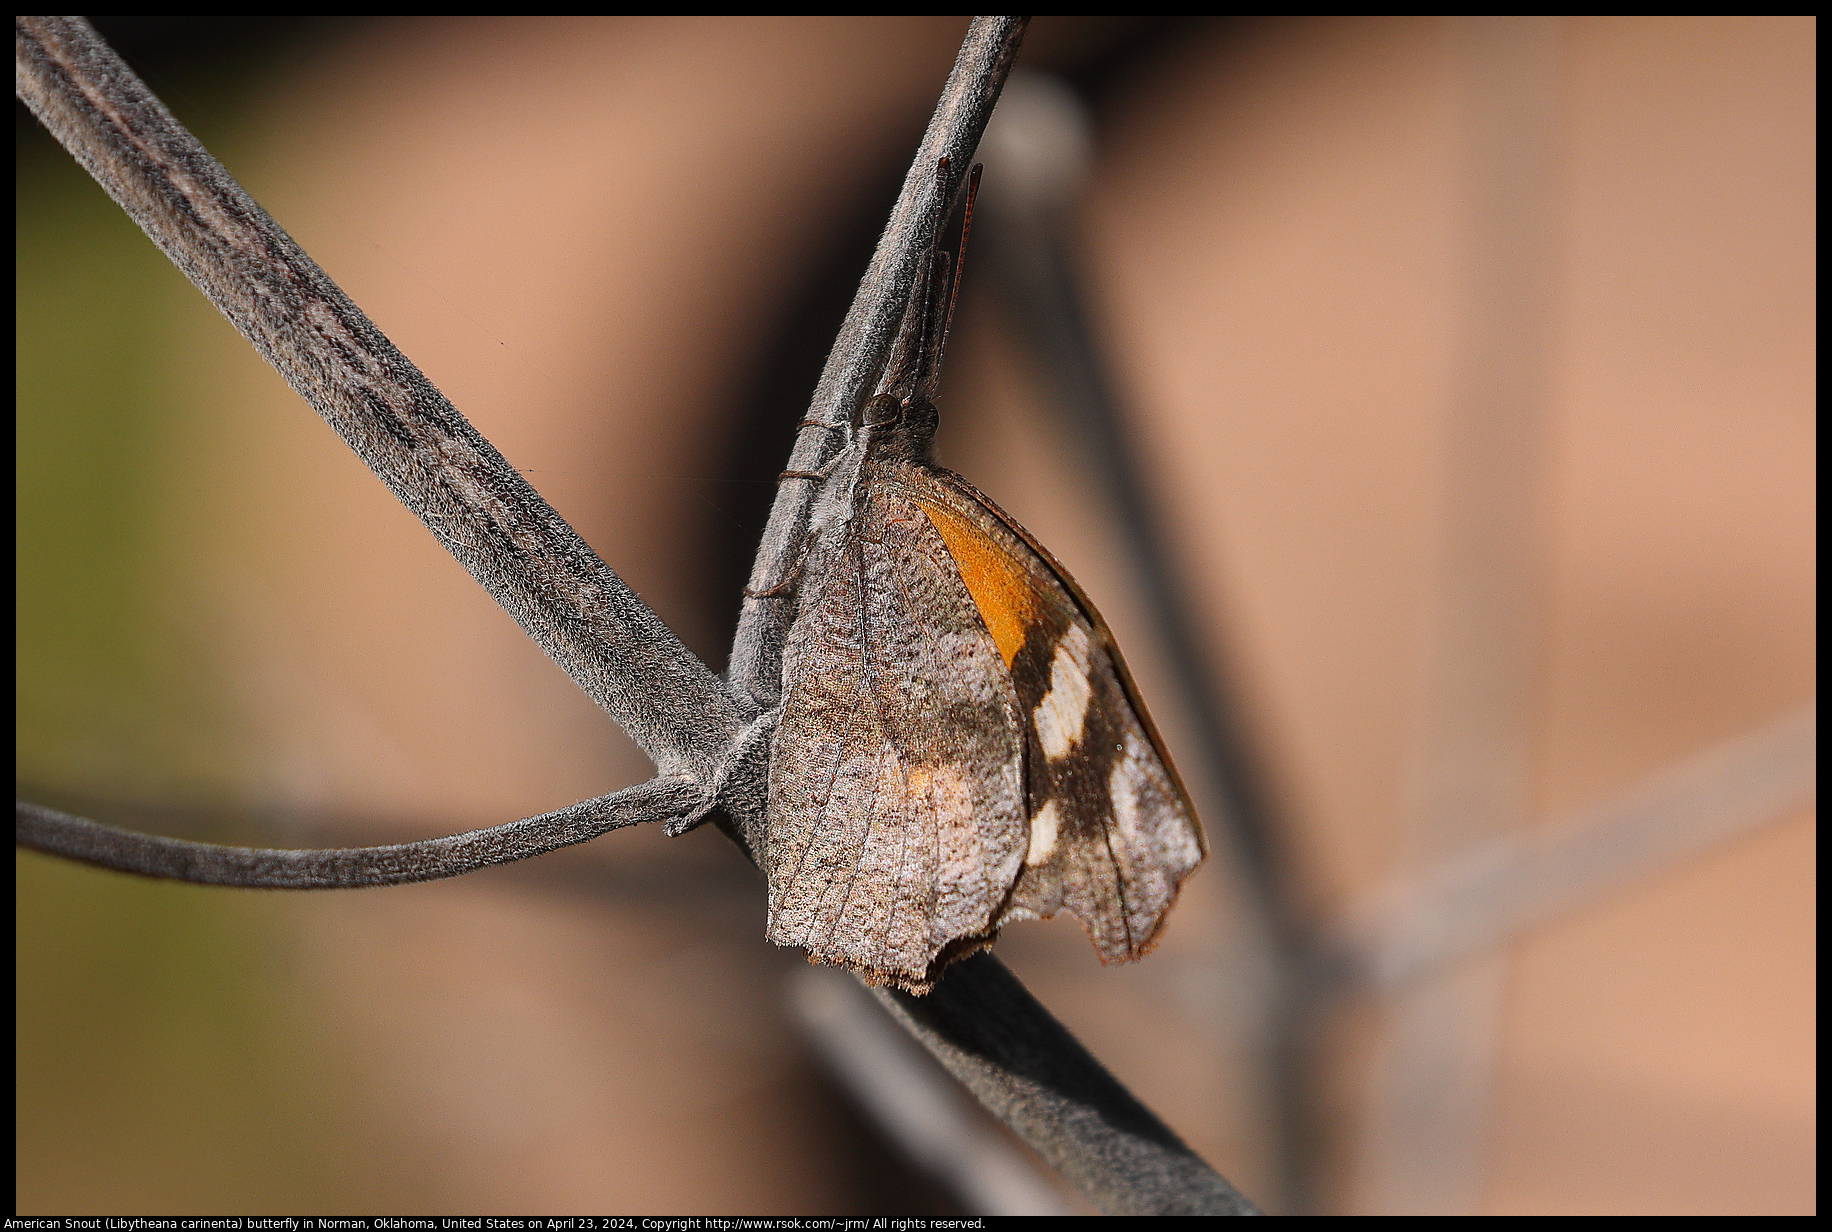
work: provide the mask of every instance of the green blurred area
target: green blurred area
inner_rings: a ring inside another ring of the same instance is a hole
[[[207,739],[222,691],[212,687],[208,652],[173,614],[179,597],[171,592],[182,575],[182,514],[170,500],[186,486],[172,468],[171,433],[184,387],[182,356],[173,354],[183,320],[198,309],[176,293],[188,290],[162,256],[66,156],[21,142],[16,168],[16,775],[23,784],[89,794],[193,791],[235,777],[235,752]]]
[[[382,1193],[374,1140],[344,1104],[356,1084],[331,1054],[337,1044],[321,1037],[314,1008],[287,996],[288,909],[280,900],[101,873],[31,853],[19,853],[16,872],[16,1211],[35,1214],[272,1213],[307,1210],[357,1212]],[[399,1178],[388,1178],[388,1192],[398,1197]]]
[[[196,379],[184,343],[214,311],[74,162],[41,133],[21,126],[16,144],[16,776],[25,794],[165,804],[246,800],[259,773],[211,647],[211,622],[186,534],[195,521]],[[366,1124],[359,1067],[298,990],[290,954],[303,914],[298,900],[144,881],[21,852],[16,867],[16,1211],[38,1215],[362,1211],[384,1190],[399,1200],[403,1182]],[[246,69],[180,83],[232,123]],[[219,145],[208,116],[185,115],[208,144]]]

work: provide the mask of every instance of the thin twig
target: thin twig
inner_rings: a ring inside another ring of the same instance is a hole
[[[224,846],[126,831],[23,801],[16,801],[16,845],[129,873],[205,884],[268,889],[345,889],[429,881],[459,876],[487,866],[521,860],[592,839],[617,828],[689,815],[703,804],[703,792],[689,779],[667,777],[559,810],[495,827],[423,841],[372,847],[321,849],[270,849]]]
[[[687,774],[709,786],[747,717],[733,695],[365,316],[173,117],[86,22],[71,17],[19,17],[16,38],[16,93],[127,213],[545,651],[654,758],[663,775]]]
[[[1816,790],[1816,706],[1809,705],[1762,728],[1715,747],[1677,767],[1664,770],[1608,803],[1586,808],[1541,829],[1509,835],[1452,859],[1419,877],[1388,890],[1350,915],[1326,947],[1322,971],[1334,990],[1391,993],[1440,972],[1468,955],[1495,950],[1532,928],[1614,893],[1630,882],[1670,868],[1789,815],[1789,811],[1811,800]]]
[[[851,417],[883,369],[919,268],[934,240],[938,193],[952,200],[960,188],[1017,50],[1028,19],[1019,17],[976,17],[973,21],[872,260],[834,343],[786,470],[805,474],[819,471],[844,443]],[[793,605],[780,599],[798,561],[815,484],[790,481],[779,488],[755,561],[735,637],[728,674],[732,686],[761,710],[773,704],[780,691],[780,655]],[[948,172],[945,186],[936,183],[936,168],[945,159]]]

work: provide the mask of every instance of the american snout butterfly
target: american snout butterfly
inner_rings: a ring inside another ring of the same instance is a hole
[[[1025,529],[967,481],[929,461],[938,416],[932,401],[960,274],[945,253],[932,253],[918,279],[879,393],[866,403],[843,452],[820,479],[784,654],[782,708],[769,763],[766,850],[770,941],[805,948],[811,961],[847,965],[869,981],[927,993],[947,964],[990,945],[1004,924],[1067,910],[1081,919],[1103,963],[1137,959],[1153,944],[1180,885],[1206,853],[1200,825],[1103,619],[1060,564]]]

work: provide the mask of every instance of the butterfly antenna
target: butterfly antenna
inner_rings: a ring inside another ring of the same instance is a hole
[[[925,256],[919,263],[904,314],[879,389],[903,403],[922,385],[935,335],[936,286],[946,277],[945,271],[938,269],[936,247],[947,212],[949,159],[938,159],[935,172],[936,194],[929,218],[930,239]]]
[[[952,262],[952,278],[948,286],[945,300],[937,304],[939,320],[934,328],[932,348],[927,356],[915,394],[925,400],[932,400],[938,386],[941,367],[958,297],[973,209],[984,165],[975,163],[970,172],[959,240]],[[938,260],[938,269],[945,277],[947,266]],[[945,176],[945,163],[942,172]]]

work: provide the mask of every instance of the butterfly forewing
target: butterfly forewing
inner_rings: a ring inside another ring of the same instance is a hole
[[[1049,916],[1064,908],[1082,920],[1103,962],[1137,959],[1155,939],[1180,883],[1204,856],[1200,827],[1104,623],[1062,568],[1017,524],[969,484],[948,472],[927,472],[916,499],[941,534],[1009,670],[1022,723],[1028,826],[1025,861],[998,922]]]

